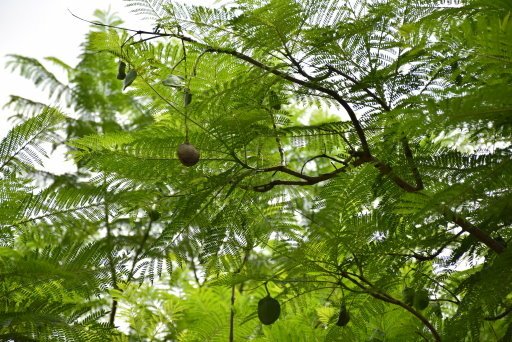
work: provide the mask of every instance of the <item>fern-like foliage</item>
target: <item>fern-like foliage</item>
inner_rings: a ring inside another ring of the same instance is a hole
[[[510,5],[504,1],[435,2],[422,0],[357,1],[293,0],[239,1],[217,9],[173,2],[128,0],[127,4],[153,24],[154,32],[138,31],[132,36],[120,29],[114,17],[97,13],[106,26],[95,26],[85,41],[81,64],[72,69],[55,59],[47,60],[68,71],[71,106],[78,114],[77,120],[65,120],[50,108],[20,124],[0,145],[2,214],[3,270],[15,276],[1,285],[17,293],[5,306],[6,317],[20,317],[8,332],[29,339],[46,339],[50,322],[26,312],[45,313],[59,328],[52,332],[62,339],[85,339],[84,330],[103,337],[119,320],[129,326],[112,339],[197,340],[361,341],[490,340],[509,335],[511,282],[509,278],[511,225],[510,80],[511,43]],[[69,140],[70,155],[78,166],[78,174],[52,177],[49,186],[35,190],[25,177],[44,154],[39,141],[55,139],[40,128],[59,124]],[[39,62],[18,56],[12,62],[24,76],[58,93],[59,85]],[[272,326],[262,326],[257,319],[258,301],[269,294],[281,304],[281,317]],[[199,163],[186,168],[176,151],[185,142],[199,150]],[[136,77],[132,83],[115,79],[119,61]],[[37,104],[14,98],[19,113],[36,109]],[[340,317],[345,309],[351,316],[346,326]]]

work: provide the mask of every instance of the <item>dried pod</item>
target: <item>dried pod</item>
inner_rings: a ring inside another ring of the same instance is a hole
[[[258,303],[258,317],[262,324],[269,325],[275,322],[279,318],[280,314],[280,305],[278,301],[269,295],[266,297],[261,299]]]
[[[177,152],[178,157],[181,163],[184,165],[189,167],[194,165],[199,161],[200,155],[198,150],[191,144],[187,142],[186,143],[179,145]]]
[[[122,80],[124,80],[126,77],[126,63],[122,61],[119,61],[118,70],[117,79]]]
[[[343,327],[347,325],[350,320],[350,315],[344,303],[342,303],[339,315],[338,320],[336,323],[337,326]]]

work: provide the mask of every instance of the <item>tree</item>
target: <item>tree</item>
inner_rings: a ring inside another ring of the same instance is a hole
[[[9,210],[1,224],[7,232],[1,274],[8,274],[25,260],[52,260],[35,280],[1,280],[6,292],[21,286],[33,286],[35,295],[24,291],[4,308],[23,303],[34,313],[43,310],[33,305],[41,292],[56,305],[71,304],[69,310],[54,311],[67,320],[62,335],[91,330],[99,340],[107,333],[117,339],[201,341],[206,340],[434,340],[508,340],[511,334],[510,270],[511,178],[510,137],[512,39],[511,6],[505,1],[469,1],[453,6],[421,0],[358,1],[274,0],[266,2],[246,0],[215,9],[155,1],[128,1],[156,25],[152,33],[125,27],[104,15],[88,37],[82,62],[71,73],[71,98],[82,117],[70,122],[48,109],[18,126],[1,144],[3,203]],[[31,136],[49,121],[64,130],[78,168],[78,177],[50,177],[50,185],[32,195],[26,179],[40,150]],[[39,316],[28,316],[4,325],[10,339],[20,336],[41,340],[56,335]],[[268,295],[280,302],[282,316],[270,326],[262,326],[257,318],[258,302]],[[37,61],[16,57],[13,62],[25,76],[36,79]],[[85,276],[83,289],[66,279],[78,267]],[[55,232],[54,239],[35,239],[47,230]],[[75,293],[74,302],[53,293]],[[76,307],[91,318],[77,320]],[[120,321],[130,329],[113,329]],[[61,89],[57,83],[48,83],[51,90]],[[12,321],[12,310],[5,309],[5,316]]]

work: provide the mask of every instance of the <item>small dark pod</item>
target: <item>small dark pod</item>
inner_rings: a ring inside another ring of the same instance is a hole
[[[151,221],[157,221],[159,220],[161,216],[160,212],[159,212],[155,210],[152,210],[148,212],[148,215]]]
[[[336,323],[337,326],[343,327],[347,325],[350,320],[350,315],[344,303],[341,306],[339,315],[338,320]]]
[[[187,142],[186,143],[179,145],[177,152],[178,157],[181,163],[186,166],[189,167],[194,165],[199,161],[200,155],[198,150],[191,144]]]
[[[275,299],[269,296],[261,299],[258,303],[258,317],[262,324],[269,325],[275,322],[279,318],[280,314],[280,306],[279,302]]]
[[[120,61],[118,66],[118,70],[117,79],[120,80],[124,80],[126,77],[126,63],[122,61]]]

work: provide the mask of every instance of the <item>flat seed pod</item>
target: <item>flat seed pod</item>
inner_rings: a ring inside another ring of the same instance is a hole
[[[269,296],[261,299],[258,303],[258,317],[262,324],[269,325],[275,322],[279,318],[280,314],[280,306],[279,302],[275,299]]]
[[[169,75],[167,78],[162,81],[163,85],[170,87],[176,88],[180,88],[184,86],[183,77],[174,75]]]
[[[137,72],[134,68],[127,73],[125,80],[124,78],[124,82],[123,89],[124,90],[133,83],[137,76]]]
[[[118,66],[118,70],[117,79],[122,80],[124,80],[126,77],[126,63],[122,61],[120,61]]]
[[[192,99],[192,94],[187,90],[189,89],[187,89],[184,94],[184,106],[188,106],[191,103]]]
[[[184,143],[184,144],[179,145],[177,152],[178,157],[181,163],[186,166],[189,167],[195,165],[199,160],[200,156],[199,152],[192,144],[188,143]]]
[[[347,325],[350,320],[350,315],[347,309],[346,308],[345,304],[342,304],[341,306],[339,315],[338,320],[336,323],[337,326],[343,327]]]

